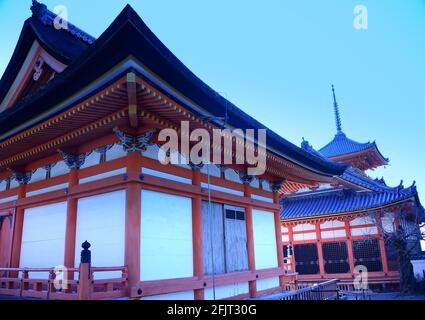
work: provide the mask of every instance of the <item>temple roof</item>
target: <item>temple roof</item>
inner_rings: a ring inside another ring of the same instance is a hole
[[[78,31],[58,31],[37,15],[27,20],[21,35],[20,43],[29,37],[34,37],[44,31],[43,35],[40,39],[50,43],[53,39],[58,48],[54,50],[69,58],[69,66],[46,85],[0,114],[0,141],[25,130],[30,126],[40,122],[50,115],[57,114],[70,106],[62,103],[78,92],[82,90],[117,66],[130,59],[141,63],[148,72],[138,70],[133,63],[125,70],[117,71],[114,75],[116,79],[132,71],[158,89],[163,89],[163,85],[152,79],[151,73],[176,90],[170,90],[167,94],[194,114],[203,118],[207,115],[218,117],[228,114],[227,124],[231,127],[243,129],[267,129],[267,146],[269,151],[314,172],[329,176],[341,175],[348,166],[309,153],[289,142],[272,131],[221,96],[190,71],[152,32],[132,8],[128,4],[115,20],[99,38],[90,45],[93,39]],[[21,54],[22,45],[18,45],[0,88],[7,87],[9,68],[15,68],[20,64],[14,60],[22,61]],[[90,95],[82,96],[75,102],[81,102]],[[222,127],[223,123],[217,120],[210,121]],[[64,43],[56,37],[67,39]]]
[[[366,150],[372,148],[377,148],[375,142],[360,143],[350,139],[342,132],[338,132],[335,136],[333,140],[325,146],[319,150],[320,153],[329,158],[350,154]]]
[[[356,167],[364,171],[369,169],[373,169],[380,166],[388,164],[389,159],[384,157],[379,150],[375,142],[360,143],[348,138],[342,130],[342,124],[339,106],[336,99],[335,90],[334,86],[332,86],[335,118],[337,133],[332,141],[319,150],[319,153],[328,158],[337,161],[346,163],[354,167]]]
[[[56,30],[53,23],[56,15],[47,10],[46,6],[33,0],[33,5],[31,8],[33,15],[25,21],[18,41],[11,59],[0,81],[0,102],[4,99],[26,58],[35,40],[38,41],[43,48],[56,59],[66,65],[70,64],[74,61],[94,42],[95,38],[89,35],[73,25],[69,22],[66,29]]]
[[[415,185],[408,188],[391,191],[370,192],[368,191],[356,191],[352,189],[335,189],[318,192],[314,192],[289,196],[281,201],[281,220],[287,220],[317,217],[321,216],[334,215],[372,210],[398,203],[405,200],[412,199],[416,200],[416,205],[423,210],[419,202],[417,190]]]
[[[371,179],[360,169],[349,167],[342,175],[337,178],[340,186],[329,189],[306,192],[290,195],[281,200],[281,220],[289,220],[342,214],[347,213],[366,211],[388,206],[410,199],[414,200],[422,215],[424,214],[424,210],[421,206],[415,182],[410,188],[405,188],[402,181],[398,187],[391,187],[387,185],[384,179]],[[315,150],[307,141],[303,140],[302,147],[306,151],[319,157],[325,157],[322,153]]]

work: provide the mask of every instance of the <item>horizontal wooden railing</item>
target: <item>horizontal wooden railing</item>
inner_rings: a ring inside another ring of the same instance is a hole
[[[287,287],[288,291],[281,292],[258,298],[261,300],[329,300],[338,299],[339,296],[337,288],[338,280],[334,279],[334,280],[327,281],[322,283],[311,285],[306,285],[302,288],[299,287],[305,285],[299,284],[292,285]],[[296,290],[293,290],[295,285]]]
[[[109,299],[128,297],[128,272],[127,267],[90,267],[90,264],[81,264],[79,268],[59,269],[61,268],[0,268],[0,295],[53,300],[67,300],[88,299],[92,300]],[[119,272],[121,276],[117,278],[103,279],[102,273]],[[56,276],[61,273],[61,277]]]

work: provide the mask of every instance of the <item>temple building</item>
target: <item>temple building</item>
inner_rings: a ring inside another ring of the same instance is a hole
[[[261,176],[248,176],[249,163],[236,161],[236,149],[230,152],[234,164],[222,166],[187,163],[163,165],[159,162],[160,130],[172,129],[179,133],[182,120],[189,123],[191,131],[205,128],[211,135],[214,129],[262,129],[266,127],[223,98],[191,72],[152,32],[130,6],[126,7],[106,30],[96,39],[69,22],[58,27],[55,21],[59,18],[38,1],[33,1],[32,14],[25,22],[14,52],[0,83],[0,294],[53,299],[100,299],[123,298],[148,299],[208,299],[247,298],[282,289],[295,276],[286,269],[282,249],[279,192],[294,192],[305,186],[333,184],[336,179],[360,190],[370,190],[386,195],[376,200],[377,207],[390,203],[392,209],[415,206],[416,189],[392,189],[379,182],[371,181],[353,169],[346,171],[348,164],[335,162],[308,149],[295,146],[272,131],[267,129],[266,170]],[[285,200],[282,218],[289,231],[288,239],[295,243],[296,258],[300,264],[307,251],[318,247],[305,226],[332,225],[330,233],[339,234],[341,221],[356,214],[335,210],[335,206],[326,207],[327,212],[312,209],[307,200],[299,201],[296,197]],[[361,151],[373,167],[386,160],[372,146]],[[186,150],[177,145],[173,153],[187,158]],[[357,212],[348,195],[345,201]],[[344,224],[342,231],[350,229],[349,224]],[[378,274],[391,273],[386,268]],[[257,140],[252,149],[259,149]],[[350,267],[357,263],[350,259]],[[353,157],[350,164],[359,160]]]
[[[383,284],[398,283],[400,274],[397,255],[393,248],[384,241],[384,236],[393,232],[399,227],[417,232],[419,223],[424,220],[424,210],[420,203],[415,183],[406,189],[402,183],[395,187],[388,186],[384,179],[372,179],[365,172],[388,164],[389,160],[382,155],[375,142],[359,143],[348,138],[342,130],[341,118],[334,88],[332,86],[337,133],[332,141],[317,151],[305,140],[302,144],[302,148],[311,154],[349,165],[345,172],[330,184],[317,184],[292,193],[285,192],[281,200],[281,211],[283,251],[289,268],[299,274],[298,280],[313,281],[325,279],[339,279],[352,283],[356,267],[368,272],[369,282]],[[419,254],[421,250],[420,241],[412,236],[412,254]]]

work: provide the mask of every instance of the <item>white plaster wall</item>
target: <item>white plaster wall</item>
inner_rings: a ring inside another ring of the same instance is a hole
[[[92,245],[90,249],[92,253],[92,267],[116,267],[125,265],[124,257],[125,241],[125,191],[120,191],[79,199],[78,203],[77,224],[76,241],[75,266],[78,267],[80,262],[81,244],[87,240]],[[117,278],[121,276],[121,272],[107,272],[103,273],[95,273],[95,279]]]
[[[68,183],[62,184],[40,189],[30,192],[29,191],[26,195],[26,197],[30,197],[47,193],[63,189],[68,188],[69,184]]]
[[[171,174],[146,168],[143,168],[142,170],[143,174],[154,176],[161,178],[178,182],[186,184],[192,184],[192,180],[186,178]]]
[[[96,152],[93,151],[88,157],[86,157],[84,164],[81,168],[82,169],[98,165],[100,162],[100,154]]]
[[[351,235],[354,236],[363,236],[374,235],[378,234],[378,230],[377,227],[367,227],[363,228],[352,228],[351,231]]]
[[[251,196],[252,200],[253,199],[266,202],[271,203],[275,202],[274,201],[274,199],[261,196],[253,194]]]
[[[271,278],[258,280],[256,281],[256,285],[257,291],[262,291],[270,289],[279,287],[280,286],[279,277],[275,277]]]
[[[240,283],[236,283],[228,285],[223,286],[219,286],[215,288],[215,298],[216,300],[228,298],[243,294],[248,294],[249,292],[249,287],[248,282],[244,282]],[[210,287],[210,288],[205,289],[204,293],[205,297],[205,300],[213,300],[214,298],[214,289]]]
[[[262,269],[273,268],[278,266],[277,255],[276,242],[274,212],[256,210],[254,209],[252,213],[253,215],[253,224],[254,246],[255,259],[256,269]]]
[[[0,204],[1,204],[17,200],[18,198],[18,196],[11,196],[13,197],[9,197],[0,199]]]
[[[122,146],[117,144],[115,144],[111,149],[106,152],[106,157],[107,161],[110,161],[121,158],[126,157],[127,153],[124,151]]]
[[[293,231],[297,232],[302,231],[308,231],[315,230],[316,228],[316,226],[312,224],[299,224],[293,227]]]
[[[360,217],[355,219],[351,221],[350,220],[350,225],[353,226],[358,226],[363,225],[374,224],[374,220],[371,217],[367,216],[363,216],[365,217]]]
[[[210,183],[209,188],[212,190],[218,191],[231,194],[240,196],[244,196],[244,193],[240,191],[223,187],[211,184]],[[206,183],[202,183],[201,186],[204,189],[208,190],[208,184]]]
[[[317,240],[317,236],[316,232],[307,232],[305,233],[301,233],[295,234],[293,235],[294,239],[294,241],[300,241],[313,240]]]
[[[232,169],[227,168],[225,171],[225,179],[231,181],[241,184],[242,184],[241,180],[240,179],[239,174],[237,173]]]
[[[27,209],[25,210],[20,261],[20,267],[37,268],[50,268],[64,265],[64,259],[65,237],[67,202],[63,202],[40,207]],[[30,275],[31,278],[47,278],[48,274],[35,273]]]
[[[158,145],[154,144],[155,145],[148,146],[146,151],[143,154],[143,156],[154,160],[159,160],[159,152],[160,148]]]
[[[40,181],[45,180],[46,176],[46,170],[43,168],[38,168],[32,175],[32,177],[30,182],[33,183]]]
[[[208,168],[209,166],[209,170],[210,176],[212,176],[220,178],[221,176],[221,172],[219,167],[213,164],[209,164],[211,165],[204,165],[201,170],[201,173],[206,174],[208,174]]]
[[[328,231],[322,231],[321,234],[321,238],[324,239],[330,239],[341,238],[346,237],[346,231],[344,230],[332,230]]]
[[[88,177],[80,180],[79,183],[82,184],[83,184],[100,180],[112,177],[119,175],[124,175],[126,172],[126,168],[123,168],[112,171],[109,171],[104,173]]]
[[[395,219],[393,214],[391,213],[387,213],[381,218],[382,220],[382,227],[385,232],[390,233],[394,232],[395,230]]]
[[[267,181],[263,180],[262,183],[262,188],[263,190],[271,192],[272,191],[270,187],[270,183]]]
[[[193,254],[192,231],[192,203],[190,198],[177,196],[145,190],[142,190],[142,209],[141,213],[142,217],[141,236],[141,281],[193,277]]]
[[[287,235],[282,235],[282,242],[285,243],[289,243],[289,236]]]
[[[52,168],[51,173],[51,177],[54,177],[66,174],[70,171],[68,167],[65,163],[66,162],[62,161],[60,162],[59,162]]]
[[[324,229],[339,228],[343,228],[345,226],[344,222],[333,220],[335,221],[327,221],[319,226],[321,227],[319,228]]]

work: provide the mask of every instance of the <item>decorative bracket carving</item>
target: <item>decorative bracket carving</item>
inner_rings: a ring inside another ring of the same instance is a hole
[[[87,155],[88,157],[91,153],[91,152],[80,154],[68,154],[60,150],[57,151],[60,153],[63,158],[65,163],[68,167],[70,169],[79,169],[84,165]]]
[[[190,161],[189,164],[189,165],[193,171],[200,171],[204,166],[204,164],[203,163],[197,164],[194,163]]]
[[[280,181],[270,182],[270,189],[271,189],[273,193],[277,193],[281,190],[283,186],[286,182],[286,180],[284,180]]]
[[[29,172],[20,172],[12,170],[11,170],[13,175],[12,176],[13,179],[21,185],[26,185],[30,182],[32,177],[33,171]]]
[[[146,152],[148,147],[154,144],[152,142],[152,138],[156,132],[156,130],[149,131],[145,135],[135,136],[129,135],[124,133],[117,129],[114,130],[120,140],[119,145],[123,146],[125,152],[129,153],[138,152],[142,152],[140,153]]]
[[[241,181],[244,185],[248,185],[251,184],[254,179],[254,177],[249,175],[246,173],[241,171],[239,172],[235,171],[239,174],[239,177]]]

